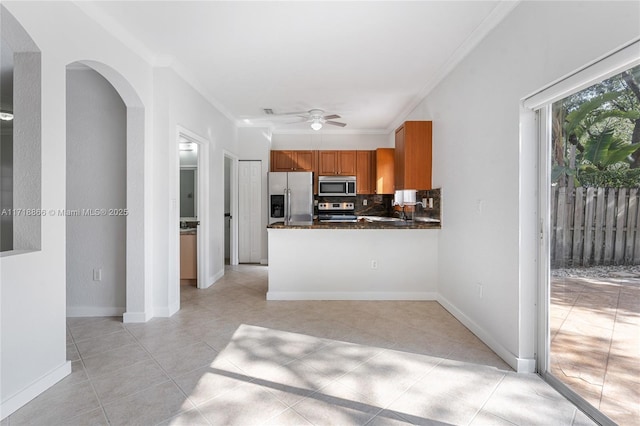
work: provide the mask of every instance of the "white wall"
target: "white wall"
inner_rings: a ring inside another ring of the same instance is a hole
[[[67,141],[66,210],[100,209],[122,211],[126,208],[126,108],[121,98],[110,83],[94,70],[88,67],[77,69],[72,65],[67,73]],[[67,316],[92,316],[123,315],[126,303],[126,218],[124,214],[89,216],[88,215],[66,216]],[[93,269],[101,269],[101,281],[94,281]]]
[[[427,97],[407,119],[434,120],[433,182],[435,187],[443,187],[443,227],[440,240],[439,291],[442,301],[512,365],[521,361],[531,364],[535,348],[535,290],[536,232],[536,146],[520,146],[520,101],[526,96],[638,36],[640,25],[640,2],[523,2],[485,38]],[[479,297],[476,284],[483,283],[483,298]]]
[[[199,238],[203,238],[206,243],[204,248],[208,254],[205,258],[210,260],[206,270],[204,287],[208,287],[224,275],[224,150],[234,153],[238,151],[236,129],[232,121],[215,108],[198,92],[170,68],[155,68],[154,73],[154,145],[150,158],[152,166],[154,210],[151,226],[153,237],[152,255],[153,261],[150,271],[153,275],[154,289],[153,302],[155,316],[170,316],[179,308],[179,213],[177,208],[179,197],[179,150],[177,134],[178,126],[199,136],[208,146],[209,171],[199,169],[199,174],[208,175],[208,218],[200,218]],[[206,155],[202,150],[199,155]]]

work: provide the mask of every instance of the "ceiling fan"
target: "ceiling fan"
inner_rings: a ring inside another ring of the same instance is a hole
[[[280,117],[295,116],[300,118],[297,120],[285,124],[290,124],[302,122],[310,123],[310,127],[314,130],[319,130],[326,124],[342,127],[346,127],[346,123],[334,121],[333,120],[342,117],[336,114],[324,115],[324,111],[320,109],[313,109],[303,112],[296,112],[276,114],[270,109],[264,109],[265,113],[266,114],[272,117]]]

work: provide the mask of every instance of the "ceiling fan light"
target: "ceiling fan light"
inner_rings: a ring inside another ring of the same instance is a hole
[[[0,111],[0,120],[9,121],[13,120],[14,117],[12,113],[2,111],[1,113]]]
[[[316,131],[320,130],[322,127],[322,123],[318,121],[315,121],[311,123],[311,128]]]

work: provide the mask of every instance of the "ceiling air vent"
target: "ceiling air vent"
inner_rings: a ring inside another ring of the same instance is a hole
[[[264,108],[263,110],[266,115],[273,115],[274,113],[272,109],[270,108]]]

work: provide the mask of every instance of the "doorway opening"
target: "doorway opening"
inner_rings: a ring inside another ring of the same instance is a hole
[[[239,230],[238,219],[238,157],[228,151],[224,151],[224,242],[224,259],[225,265],[238,265],[239,261],[238,252],[238,236]]]
[[[178,162],[178,202],[175,214],[177,219],[176,228],[179,234],[177,247],[178,267],[176,285],[177,292],[174,293],[172,313],[179,309],[179,293],[181,285],[188,285],[200,288],[206,288],[212,284],[209,280],[209,271],[211,266],[209,260],[209,197],[208,193],[209,183],[209,145],[207,140],[186,129],[179,127],[177,134]]]

